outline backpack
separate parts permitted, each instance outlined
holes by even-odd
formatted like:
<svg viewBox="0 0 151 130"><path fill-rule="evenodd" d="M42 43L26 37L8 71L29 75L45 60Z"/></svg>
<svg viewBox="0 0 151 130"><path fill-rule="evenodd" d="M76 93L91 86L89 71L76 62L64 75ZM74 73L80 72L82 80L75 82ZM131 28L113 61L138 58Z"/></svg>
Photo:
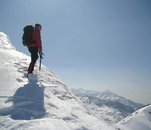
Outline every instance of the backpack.
<svg viewBox="0 0 151 130"><path fill-rule="evenodd" d="M32 25L28 25L24 27L23 31L22 42L24 46L31 44L32 44L32 32L34 31L34 27Z"/></svg>

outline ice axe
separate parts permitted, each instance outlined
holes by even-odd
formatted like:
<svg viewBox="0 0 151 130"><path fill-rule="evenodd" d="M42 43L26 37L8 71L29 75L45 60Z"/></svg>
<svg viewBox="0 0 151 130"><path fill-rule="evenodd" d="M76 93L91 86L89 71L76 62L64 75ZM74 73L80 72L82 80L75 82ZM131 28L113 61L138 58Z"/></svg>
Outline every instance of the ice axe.
<svg viewBox="0 0 151 130"><path fill-rule="evenodd" d="M39 70L41 70L41 64L43 57L44 54L41 52L39 52L40 59Z"/></svg>

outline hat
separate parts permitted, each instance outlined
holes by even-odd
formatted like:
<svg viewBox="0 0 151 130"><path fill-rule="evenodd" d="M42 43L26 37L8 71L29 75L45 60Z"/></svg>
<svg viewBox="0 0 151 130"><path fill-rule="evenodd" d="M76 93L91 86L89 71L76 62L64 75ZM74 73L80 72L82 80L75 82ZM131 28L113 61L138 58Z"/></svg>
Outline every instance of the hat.
<svg viewBox="0 0 151 130"><path fill-rule="evenodd" d="M37 23L36 25L35 23L35 27L41 27L42 29L42 26L41 25Z"/></svg>

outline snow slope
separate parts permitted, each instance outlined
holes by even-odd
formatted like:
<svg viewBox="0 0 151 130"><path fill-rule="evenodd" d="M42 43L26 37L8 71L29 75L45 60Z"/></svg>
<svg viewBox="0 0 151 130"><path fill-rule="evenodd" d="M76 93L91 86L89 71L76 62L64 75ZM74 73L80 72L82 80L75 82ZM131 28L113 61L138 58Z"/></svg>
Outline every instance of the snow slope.
<svg viewBox="0 0 151 130"><path fill-rule="evenodd" d="M0 68L0 130L116 130L113 126L93 116L88 109L86 109L81 101L73 94L70 91L50 70L43 65L41 71L38 70L38 63L36 64L34 73L32 77L28 78L24 75L27 69L28 65L30 61L30 57L29 57L22 53L16 50L14 46L13 46L8 38L5 34L0 32L0 59L1 63Z"/></svg>
<svg viewBox="0 0 151 130"><path fill-rule="evenodd" d="M59 79L47 68L43 64L41 72L38 69L39 63L36 64L34 74L28 79L24 74L26 73L28 65L30 61L30 57L16 50L9 40L8 36L0 32L0 59L1 63L0 68L0 130L151 130L151 105L145 107L135 112L123 120L116 124L110 124L106 122L102 119L95 116L94 112L86 107L84 103L72 93L60 79Z"/></svg>
<svg viewBox="0 0 151 130"><path fill-rule="evenodd" d="M99 91L89 90L77 89L73 89L73 91L75 94L75 95L79 97L86 106L92 110L92 113L94 113L94 115L100 119L103 119L108 122L117 122L121 120L133 112L137 109L142 107L143 105L133 102L123 97L119 96L108 90L106 91Z"/></svg>
<svg viewBox="0 0 151 130"><path fill-rule="evenodd" d="M136 130L151 130L151 105L147 105L149 106L146 106L136 111L129 116L124 119L117 124L122 124L122 127L125 126L125 129Z"/></svg>

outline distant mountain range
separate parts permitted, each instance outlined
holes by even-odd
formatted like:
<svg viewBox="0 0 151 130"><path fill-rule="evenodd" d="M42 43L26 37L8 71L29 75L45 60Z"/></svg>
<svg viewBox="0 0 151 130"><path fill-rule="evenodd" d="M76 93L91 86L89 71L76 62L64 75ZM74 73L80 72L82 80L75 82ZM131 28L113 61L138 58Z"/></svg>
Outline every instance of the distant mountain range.
<svg viewBox="0 0 151 130"><path fill-rule="evenodd" d="M110 91L109 90L101 92L102 91L95 91L80 89L72 89L73 93L77 96L78 96L80 100L84 103L87 108L91 110L91 111L97 118L102 119L102 117L105 121L112 122L117 122L119 121L133 112L138 109L142 107L144 105L142 104L136 103L125 98L117 95Z"/></svg>

